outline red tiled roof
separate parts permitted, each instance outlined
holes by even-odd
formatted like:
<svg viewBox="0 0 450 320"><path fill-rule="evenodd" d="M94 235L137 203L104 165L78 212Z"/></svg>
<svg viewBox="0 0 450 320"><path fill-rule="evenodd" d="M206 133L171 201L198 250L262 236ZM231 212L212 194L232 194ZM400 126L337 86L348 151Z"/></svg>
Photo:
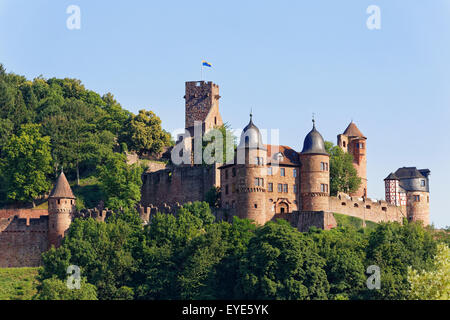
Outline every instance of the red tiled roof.
<svg viewBox="0 0 450 320"><path fill-rule="evenodd" d="M279 145L281 146L273 145L264 145L267 149L267 163L271 163L272 161L277 160L273 157L278 153L282 153L280 154L284 156L280 159L279 164L282 165L291 165L296 166L300 165L299 153L287 146L285 146Z"/></svg>
<svg viewBox="0 0 450 320"><path fill-rule="evenodd" d="M343 134L349 137L358 137L365 138L365 137L362 133L358 128L354 122L351 122Z"/></svg>

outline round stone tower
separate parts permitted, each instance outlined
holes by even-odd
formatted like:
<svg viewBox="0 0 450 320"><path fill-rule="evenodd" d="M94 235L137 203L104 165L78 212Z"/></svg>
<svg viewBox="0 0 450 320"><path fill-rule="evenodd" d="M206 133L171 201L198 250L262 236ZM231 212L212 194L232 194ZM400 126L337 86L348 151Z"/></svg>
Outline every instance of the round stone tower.
<svg viewBox="0 0 450 320"><path fill-rule="evenodd" d="M72 221L72 215L75 210L75 203L76 199L71 189L64 172L61 173L49 197L48 203L49 209L49 227L48 231L49 247L53 247L58 248L61 244L61 242L65 235L65 233L69 228Z"/></svg>
<svg viewBox="0 0 450 320"><path fill-rule="evenodd" d="M304 141L304 146L300 156L301 167L300 170L300 196L301 210L305 212L318 211L329 212L330 183L329 164L330 155L326 152L324 140L322 136L316 129L314 119L313 121L313 129L306 137Z"/></svg>
<svg viewBox="0 0 450 320"><path fill-rule="evenodd" d="M249 219L254 221L258 224L262 225L266 223L266 198L265 200L267 170L265 166L267 162L267 150L262 141L262 136L258 128L253 123L251 114L250 117L250 122L244 129L241 136L240 143L237 149L237 162L236 166L238 181L237 212L239 217Z"/></svg>

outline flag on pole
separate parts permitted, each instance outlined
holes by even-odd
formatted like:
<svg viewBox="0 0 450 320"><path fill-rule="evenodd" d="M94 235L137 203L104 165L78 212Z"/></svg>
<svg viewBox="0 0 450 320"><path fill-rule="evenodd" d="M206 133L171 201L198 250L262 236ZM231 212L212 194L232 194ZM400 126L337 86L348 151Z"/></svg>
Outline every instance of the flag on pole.
<svg viewBox="0 0 450 320"><path fill-rule="evenodd" d="M210 67L211 69L212 66L213 65L204 60L202 60L202 66Z"/></svg>

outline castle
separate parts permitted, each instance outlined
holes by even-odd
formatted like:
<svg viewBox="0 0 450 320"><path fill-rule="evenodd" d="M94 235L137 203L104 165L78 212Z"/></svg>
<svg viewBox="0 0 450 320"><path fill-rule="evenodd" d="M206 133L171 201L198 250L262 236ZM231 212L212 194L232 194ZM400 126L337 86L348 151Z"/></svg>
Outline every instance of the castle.
<svg viewBox="0 0 450 320"><path fill-rule="evenodd" d="M430 200L429 181L430 169L421 170L411 167L400 168L385 179L386 200L373 200L367 197L366 154L367 140L353 121L337 139L338 145L343 151L353 154L353 164L362 182L360 188L350 195L340 193L336 196L330 196L330 157L325 148L324 139L317 129L314 120L312 130L306 135L301 153L285 145L264 145L260 129L254 124L252 114L249 123L242 132L232 163L205 165L190 152L201 146L204 135L212 129L222 125L223 121L219 111L219 87L214 82L186 82L186 111L185 134L180 136L170 155L179 154L185 161L180 164L154 164L142 177L143 181L141 203L139 210L142 219L146 224L156 212L175 214L184 203L196 201L205 201L207 193L214 188L220 188L220 208L214 209L217 218L230 221L233 216L250 219L261 225L278 218L285 219L301 231L307 231L312 226L324 229L337 227L335 213L356 217L366 221L379 222L396 221L402 223L404 218L429 224L429 204ZM0 210L0 268L11 267L33 267L41 265L41 254L52 247L59 247L73 219L89 217L102 221L112 213L105 210L90 210L76 211L76 199L62 171L48 199L48 210L15 209Z"/></svg>
<svg viewBox="0 0 450 320"><path fill-rule="evenodd" d="M31 209L4 209L0 210L0 268L25 267L36 267L41 265L41 254L52 247L59 247L74 218L83 218L90 217L103 222L111 212L96 209L77 212L75 207L76 199L66 178L65 174L61 172L48 198L48 209L37 210Z"/></svg>
<svg viewBox="0 0 450 320"><path fill-rule="evenodd" d="M385 179L386 200L375 200L368 198L367 181L367 139L352 121L343 133L337 136L337 145L345 152L352 154L354 166L361 180L360 188L351 194L340 193L336 196L330 196L330 157L325 148L324 139L317 129L314 121L312 130L305 137L302 151L298 152L289 146L264 144L260 130L254 123L252 115L240 138L233 162L222 165L216 163L209 166L195 164L192 154L196 144L201 144L201 138L193 134L195 121L202 134L213 128L224 124L219 112L219 87L211 82L186 82L186 134L177 140L177 146L182 146L182 151L190 155L182 165L171 165L146 172L143 177L141 217L147 222L155 212L175 213L182 204L191 201L204 201L206 193L213 187L220 187L221 199L221 208L214 211L217 216L229 220L233 216L250 219L260 224L279 218L287 219L301 231L307 231L312 225L327 230L336 226L335 213L347 215L374 222L395 221L402 223L404 218L429 224L429 169L419 170L415 168L402 168Z"/></svg>

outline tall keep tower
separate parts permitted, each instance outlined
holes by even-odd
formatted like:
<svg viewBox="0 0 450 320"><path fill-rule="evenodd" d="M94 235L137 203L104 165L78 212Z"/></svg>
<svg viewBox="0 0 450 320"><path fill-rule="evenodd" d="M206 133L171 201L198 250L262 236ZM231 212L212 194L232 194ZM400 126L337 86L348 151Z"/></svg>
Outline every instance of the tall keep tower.
<svg viewBox="0 0 450 320"><path fill-rule="evenodd" d="M72 221L72 215L75 211L75 203L76 199L71 189L64 172L61 173L48 199L49 205L49 229L48 233L49 241L49 247L53 246L57 249L61 244L61 242L65 235L65 233L69 228Z"/></svg>
<svg viewBox="0 0 450 320"><path fill-rule="evenodd" d="M201 122L203 131L206 132L214 127L223 125L223 121L219 111L219 102L220 98L219 91L219 86L211 82L199 81L195 81L191 82L186 82L185 101L186 110L185 111L185 128L190 131L192 135L195 122Z"/></svg>
<svg viewBox="0 0 450 320"><path fill-rule="evenodd" d="M302 207L302 211L306 212L319 211L329 212L330 183L329 164L330 155L326 152L324 140L322 136L316 129L314 119L313 121L313 129L305 138L303 150L300 154L301 169L300 170L300 194Z"/></svg>
<svg viewBox="0 0 450 320"><path fill-rule="evenodd" d="M254 221L258 224L263 225L266 223L266 209L265 188L267 172L265 165L267 162L267 148L263 145L262 136L259 130L253 123L251 114L249 123L244 129L241 136L240 143L237 149L236 165L237 175L239 178L238 184L237 213L240 218L246 218Z"/></svg>
<svg viewBox="0 0 450 320"><path fill-rule="evenodd" d="M343 151L352 154L354 159L353 164L358 174L361 179L361 184L358 190L349 195L359 197L367 197L367 159L366 155L367 143L367 139L361 132L353 121L352 121L347 128L344 133L338 136L338 146L341 147Z"/></svg>

